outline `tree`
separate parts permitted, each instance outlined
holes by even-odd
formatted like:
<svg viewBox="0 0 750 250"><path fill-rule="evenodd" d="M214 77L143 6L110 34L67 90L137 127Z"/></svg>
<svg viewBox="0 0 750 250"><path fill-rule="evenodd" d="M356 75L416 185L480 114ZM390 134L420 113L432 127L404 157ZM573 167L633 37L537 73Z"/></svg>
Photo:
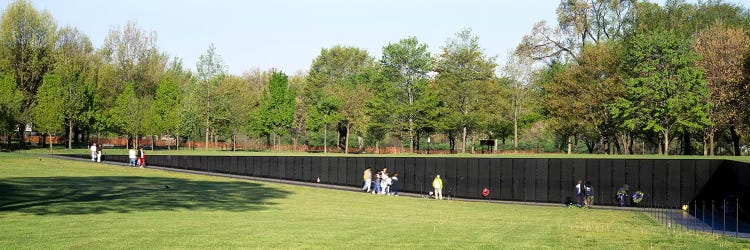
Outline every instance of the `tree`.
<svg viewBox="0 0 750 250"><path fill-rule="evenodd" d="M477 125L479 111L482 105L487 105L489 100L483 99L483 91L494 75L496 65L495 58L484 55L483 49L479 46L478 37L472 33L471 29L466 28L455 34L455 38L448 39L437 60L437 82L441 99L445 104L448 112L444 118L445 127L449 130L449 138L452 131L461 131L462 137L462 147L461 152L465 153L468 135Z"/></svg>
<svg viewBox="0 0 750 250"><path fill-rule="evenodd" d="M393 95L389 97L394 104L393 115L399 123L397 126L409 132L409 149L413 154L414 144L414 131L416 127L423 127L424 124L415 125L415 119L419 119L420 110L416 108L422 100L427 86L428 78L428 74L433 68L433 59L428 51L428 45L421 43L414 37L409 37L399 41L398 43L390 43L383 48L383 55L381 61L384 73L388 81L393 82L394 91Z"/></svg>
<svg viewBox="0 0 750 250"><path fill-rule="evenodd" d="M23 93L17 88L16 83L11 74L0 72L0 133L5 134L13 131L18 124L18 120L20 117L20 108L23 101Z"/></svg>
<svg viewBox="0 0 750 250"><path fill-rule="evenodd" d="M308 118L315 121L308 122L307 125L313 125L309 129L323 128L325 137L327 134L327 119L334 118L342 106L340 106L342 100L337 100L330 95L341 96L336 94L339 87L351 83L352 80L372 70L375 65L375 60L368 55L367 51L354 47L347 47L338 45L331 48L326 48L322 49L320 54L314 59L310 69L306 78L306 82L302 90L304 98L303 103L307 106L312 108ZM338 144L342 151L346 151L347 137L346 124L346 120L339 120L337 125L339 136L339 140ZM349 90L342 87L341 90ZM336 110L331 110L331 108L336 108ZM326 124L318 123L322 121Z"/></svg>
<svg viewBox="0 0 750 250"><path fill-rule="evenodd" d="M750 53L750 39L743 29L727 27L722 22L718 22L713 26L697 34L692 50L702 58L696 63L705 71L709 100L713 105L708 109L708 116L712 123L708 132L710 154L714 156L714 138L717 130L727 128L729 129L734 147L734 155L740 155L740 137L737 131L742 126L742 116L747 115L748 111L745 100L750 90L744 68Z"/></svg>
<svg viewBox="0 0 750 250"><path fill-rule="evenodd" d="M112 122L118 131L136 138L135 147L138 147L138 135L142 132L142 121L146 113L141 101L135 94L135 83L128 83L122 93L118 95L114 106L111 111Z"/></svg>
<svg viewBox="0 0 750 250"><path fill-rule="evenodd" d="M528 97L526 94L526 90L530 87L533 80L533 63L530 58L514 52L508 59L508 61L502 70L506 75L506 77L512 80L511 91L511 100L513 127L514 152L518 150L519 132L519 122L522 115L526 110L526 102L528 101Z"/></svg>
<svg viewBox="0 0 750 250"><path fill-rule="evenodd" d="M614 116L623 119L625 125L628 129L633 130L640 128L645 131L651 131L662 135L664 155L669 153L670 131L685 128L701 128L708 124L706 99L707 95L703 73L694 63L698 58L691 50L688 41L669 31L655 31L650 33L637 35L627 43L624 68L629 70L628 75L624 82L627 88L623 97L618 98L612 112Z"/></svg>
<svg viewBox="0 0 750 250"><path fill-rule="evenodd" d="M263 91L259 121L259 128L270 143L270 135L283 135L291 128L295 110L295 92L288 87L288 78L283 72L274 72L271 76L268 89Z"/></svg>
<svg viewBox="0 0 750 250"><path fill-rule="evenodd" d="M36 129L47 133L50 139L50 152L52 148L51 138L53 133L58 133L62 131L62 125L65 121L64 108L66 101L62 93L65 93L59 76L53 74L49 74L45 76L42 84L39 89L36 97L37 103L33 111Z"/></svg>
<svg viewBox="0 0 750 250"><path fill-rule="evenodd" d="M17 0L10 3L3 12L0 22L0 54L3 59L0 63L0 71L12 74L18 88L24 96L20 105L20 112L16 118L19 127L25 127L25 123L30 121L31 115L35 102L36 93L43 80L44 75L51 69L53 61L51 57L55 36L56 24L49 12L36 10L28 0Z"/></svg>
<svg viewBox="0 0 750 250"><path fill-rule="evenodd" d="M193 90L197 91L196 95L202 100L203 105L201 111L205 124L205 148L208 149L209 141L209 137L212 131L212 124L214 121L214 113L213 101L217 98L215 90L219 84L221 78L225 73L226 68L220 55L216 53L216 49L212 43L206 52L201 55L198 62L196 63L198 82L199 86Z"/></svg>
<svg viewBox="0 0 750 250"><path fill-rule="evenodd" d="M155 95L153 106L155 112L152 119L155 121L156 129L155 129L159 134L178 135L179 133L180 117L180 100L181 102L180 90L177 82L181 73L179 68L173 68L163 75ZM179 146L179 136L177 136L177 143Z"/></svg>

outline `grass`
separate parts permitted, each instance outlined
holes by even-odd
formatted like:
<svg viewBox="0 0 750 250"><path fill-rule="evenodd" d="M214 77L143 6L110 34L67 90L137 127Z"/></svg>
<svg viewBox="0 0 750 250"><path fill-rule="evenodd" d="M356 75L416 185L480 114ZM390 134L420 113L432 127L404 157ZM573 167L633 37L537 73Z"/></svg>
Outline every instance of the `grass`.
<svg viewBox="0 0 750 250"><path fill-rule="evenodd" d="M635 212L446 201L387 196L221 178L144 169L119 167L82 161L71 161L17 153L0 153L0 248L17 249L52 249L64 248L87 249L163 249L281 248L338 249L385 247L402 249L559 248L630 249L634 248L729 249L750 248L750 241L669 230L641 213Z"/></svg>
<svg viewBox="0 0 750 250"><path fill-rule="evenodd" d="M750 162L750 156L709 156L687 155L613 155L591 154L566 154L556 153L534 154L428 154L411 154L407 153L399 154L368 154L318 153L296 152L281 152L265 151L261 152L243 151L228 151L199 149L193 150L182 150L146 150L146 155L201 155L238 156L324 156L333 157L338 156L361 157L456 157L479 158L567 158L590 159L726 159L745 162ZM89 149L74 149L70 150L62 148L54 148L54 154L90 154ZM127 155L127 149L106 149L102 151L106 154L121 155ZM34 154L49 154L51 150L39 148L23 151Z"/></svg>

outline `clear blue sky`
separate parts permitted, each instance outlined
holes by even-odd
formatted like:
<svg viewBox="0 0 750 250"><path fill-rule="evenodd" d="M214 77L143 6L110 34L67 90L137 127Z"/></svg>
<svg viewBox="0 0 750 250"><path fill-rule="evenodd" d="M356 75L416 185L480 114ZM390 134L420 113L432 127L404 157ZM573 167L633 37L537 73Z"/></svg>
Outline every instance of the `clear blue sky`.
<svg viewBox="0 0 750 250"><path fill-rule="evenodd" d="M491 1L471 0L457 1L429 0L320 0L316 1L268 0L261 1L193 0L129 0L125 1L93 0L31 0L35 7L49 10L60 26L70 25L79 29L89 36L95 46L99 47L111 28L124 25L130 20L135 20L142 29L157 32L159 49L182 59L186 67L194 70L197 58L213 43L224 60L230 73L239 74L251 68L277 68L289 73L308 69L311 62L319 53L320 49L338 44L356 46L367 50L373 56L379 59L382 46L408 36L415 36L421 41L429 45L431 52L436 53L449 37L464 27L471 27L480 38L480 44L488 55L499 55L498 63L503 64L508 51L514 48L523 36L531 30L533 24L541 20L554 21L558 0ZM3 10L10 0L2 0ZM743 0L732 0L731 2L739 3Z"/></svg>

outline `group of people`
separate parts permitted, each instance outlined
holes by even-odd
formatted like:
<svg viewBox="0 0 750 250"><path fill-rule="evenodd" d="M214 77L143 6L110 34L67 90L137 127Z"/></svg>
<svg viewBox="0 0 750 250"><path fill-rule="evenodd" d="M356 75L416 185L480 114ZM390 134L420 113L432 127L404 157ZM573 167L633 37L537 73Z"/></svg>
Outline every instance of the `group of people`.
<svg viewBox="0 0 750 250"><path fill-rule="evenodd" d="M91 156L91 160L94 162L101 162L102 152L101 145L96 143L94 143L90 146Z"/></svg>
<svg viewBox="0 0 750 250"><path fill-rule="evenodd" d="M145 162L146 156L142 147L138 148L138 153L135 152L137 151L133 148L129 149L129 166L139 166L139 168L144 168L145 166Z"/></svg>
<svg viewBox="0 0 750 250"><path fill-rule="evenodd" d="M362 191L375 194L391 195L398 196L398 186L399 188L398 172L395 172L392 174L389 173L387 168L383 168L383 169L376 172L374 178L373 176L372 167L367 167L363 173L363 179L364 183Z"/></svg>

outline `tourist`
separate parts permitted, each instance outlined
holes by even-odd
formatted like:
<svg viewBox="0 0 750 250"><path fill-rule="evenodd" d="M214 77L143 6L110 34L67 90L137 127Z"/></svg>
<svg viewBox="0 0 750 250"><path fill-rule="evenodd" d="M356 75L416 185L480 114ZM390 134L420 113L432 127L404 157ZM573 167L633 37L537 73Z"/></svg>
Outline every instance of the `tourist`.
<svg viewBox="0 0 750 250"><path fill-rule="evenodd" d="M381 173L379 170L376 174L375 183L375 187L372 192L374 194L376 194L380 192L381 184Z"/></svg>
<svg viewBox="0 0 750 250"><path fill-rule="evenodd" d="M590 181L587 181L584 186L584 191L585 201L584 203L586 208L590 208L593 206L594 198L594 189Z"/></svg>
<svg viewBox="0 0 750 250"><path fill-rule="evenodd" d="M584 203L583 192L583 185L582 180L579 179L575 187L576 191L576 202L578 207L582 207Z"/></svg>
<svg viewBox="0 0 750 250"><path fill-rule="evenodd" d="M90 146L91 155L91 159L94 163L96 160L96 151L97 153L96 145L97 147L96 143L93 143L91 147Z"/></svg>
<svg viewBox="0 0 750 250"><path fill-rule="evenodd" d="M371 188L372 176L372 172L371 167L367 167L364 171L363 176L364 185L362 189L362 191L367 192L369 193Z"/></svg>
<svg viewBox="0 0 750 250"><path fill-rule="evenodd" d="M381 182L380 186L381 186L380 194L388 194L389 190L388 191L388 187L390 180L390 179L387 172L387 168L385 168L382 170L381 177Z"/></svg>
<svg viewBox="0 0 750 250"><path fill-rule="evenodd" d="M442 200L443 199L442 194L443 183L441 178L440 177L439 173L434 179L432 185L434 189L435 200L436 199Z"/></svg>
<svg viewBox="0 0 750 250"><path fill-rule="evenodd" d="M98 144L96 147L96 154L97 162L101 162L102 151L101 144Z"/></svg>
<svg viewBox="0 0 750 250"><path fill-rule="evenodd" d="M143 147L139 147L139 166L140 168L144 168L146 166L145 161L146 156L144 152Z"/></svg>
<svg viewBox="0 0 750 250"><path fill-rule="evenodd" d="M398 172L394 172L393 176L391 178L391 184L392 182L391 189L392 193L394 196L398 196L398 177L399 173Z"/></svg>
<svg viewBox="0 0 750 250"><path fill-rule="evenodd" d="M134 148L130 148L128 152L129 152L129 166L135 166L136 164L136 152Z"/></svg>

